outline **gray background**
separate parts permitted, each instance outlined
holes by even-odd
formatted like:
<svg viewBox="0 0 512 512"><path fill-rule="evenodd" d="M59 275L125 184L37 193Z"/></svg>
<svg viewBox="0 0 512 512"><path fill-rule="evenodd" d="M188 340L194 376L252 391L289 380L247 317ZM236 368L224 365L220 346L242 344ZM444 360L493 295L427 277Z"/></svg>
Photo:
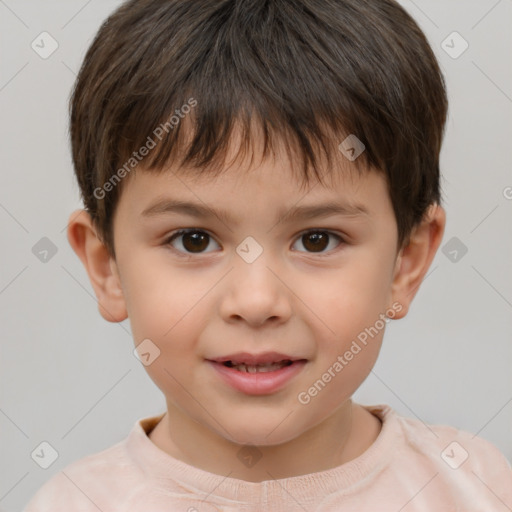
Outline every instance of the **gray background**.
<svg viewBox="0 0 512 512"><path fill-rule="evenodd" d="M121 2L112 0L69 1L0 0L0 53L1 155L0 220L2 247L0 270L0 311L3 335L0 358L0 510L19 511L46 480L76 459L108 447L125 437L137 419L165 411L164 399L134 355L129 323L111 324L101 318L85 270L67 242L65 228L70 211L81 206L73 174L68 143L67 100L86 50L102 21ZM490 440L512 461L512 274L509 267L512 260L511 215L512 211L511 134L512 109L511 0L452 1L440 0L403 0L402 4L426 32L446 76L451 107L442 157L443 187L448 220L443 246L456 236L444 252L439 252L407 318L389 325L379 361L354 398L364 404L390 403L399 413L433 424L448 424ZM43 440L49 442L60 455L48 469L41 469L30 456ZM59 45L54 54L43 60L30 46L43 30L49 32ZM31 250L45 236L57 247L57 253L43 262ZM461 41L449 35L456 31L468 42L469 48L455 59L444 50L460 53Z"/></svg>

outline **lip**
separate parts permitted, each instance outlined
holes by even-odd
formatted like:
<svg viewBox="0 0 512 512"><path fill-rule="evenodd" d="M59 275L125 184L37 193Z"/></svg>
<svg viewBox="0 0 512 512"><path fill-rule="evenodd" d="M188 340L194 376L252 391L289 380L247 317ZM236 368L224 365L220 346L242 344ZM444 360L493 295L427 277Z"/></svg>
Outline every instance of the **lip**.
<svg viewBox="0 0 512 512"><path fill-rule="evenodd" d="M250 395L265 395L275 393L281 389L304 368L308 360L303 359L299 360L294 360L291 365L269 372L250 373L242 372L233 368L225 366L221 362L210 360L206 360L222 379L226 383L240 392Z"/></svg>
<svg viewBox="0 0 512 512"><path fill-rule="evenodd" d="M221 363L228 361L230 361L234 364L243 364L252 365L265 364L283 361L284 360L296 361L303 360L303 358L299 358L276 352L266 352L258 354L253 354L245 352L239 352L237 353L208 360L211 361Z"/></svg>

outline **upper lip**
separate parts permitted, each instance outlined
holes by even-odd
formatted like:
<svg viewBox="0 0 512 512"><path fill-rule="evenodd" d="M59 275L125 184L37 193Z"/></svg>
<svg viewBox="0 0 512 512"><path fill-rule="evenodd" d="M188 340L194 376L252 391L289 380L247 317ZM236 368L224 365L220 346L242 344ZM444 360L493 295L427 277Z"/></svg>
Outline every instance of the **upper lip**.
<svg viewBox="0 0 512 512"><path fill-rule="evenodd" d="M245 352L241 352L215 358L208 360L215 362L222 363L230 361L234 364L244 364L253 365L273 363L284 361L293 361L304 360L304 358L299 358L275 352L266 352L258 354L252 354Z"/></svg>

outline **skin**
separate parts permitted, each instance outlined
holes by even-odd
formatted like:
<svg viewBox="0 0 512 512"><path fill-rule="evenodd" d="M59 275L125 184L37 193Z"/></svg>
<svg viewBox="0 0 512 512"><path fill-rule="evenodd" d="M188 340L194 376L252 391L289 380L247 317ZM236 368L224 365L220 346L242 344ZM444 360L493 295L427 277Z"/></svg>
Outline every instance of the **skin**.
<svg viewBox="0 0 512 512"><path fill-rule="evenodd" d="M126 178L113 221L116 259L112 258L100 240L88 214L83 209L71 213L67 239L84 264L96 294L100 313L107 321L120 322L129 316L135 345L148 338L160 349L160 356L145 369L166 397L167 413L150 434L151 441L172 456L205 471L253 482L296 476L334 468L359 456L376 440L381 428L380 420L350 399L366 378L377 360L385 328L380 330L308 404L300 403L297 396L311 387L363 331L392 309L395 319L405 316L441 242L445 224L444 208L433 204L423 222L412 231L408 245L398 250L396 221L383 174L370 170L359 174L350 172L350 162L339 153L330 181L324 186L315 181L302 188L281 145L273 158L260 159L257 163L236 162L234 148L230 150L226 172L214 179L194 177L172 167L158 176L139 169ZM303 370L277 392L262 396L248 396L226 385L205 360L240 351L255 353L274 351L309 360ZM140 214L157 200L166 197L194 202L230 212L231 220L199 219L176 213L165 213L145 218ZM299 205L321 204L331 200L363 206L368 213L281 222L277 211ZM254 238L264 251L250 264L237 254L236 248L248 235ZM194 228L207 233L200 251L183 236L168 242L177 229ZM252 467L244 466L236 455L243 445L257 446L262 458ZM312 229L333 234L317 247L303 232Z"/></svg>

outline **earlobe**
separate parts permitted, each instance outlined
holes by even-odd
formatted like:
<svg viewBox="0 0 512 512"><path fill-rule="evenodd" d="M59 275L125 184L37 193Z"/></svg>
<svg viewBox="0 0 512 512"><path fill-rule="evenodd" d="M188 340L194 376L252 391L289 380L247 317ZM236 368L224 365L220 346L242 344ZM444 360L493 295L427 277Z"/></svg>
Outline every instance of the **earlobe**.
<svg viewBox="0 0 512 512"><path fill-rule="evenodd" d="M439 205L435 204L430 206L425 217L421 223L414 228L407 245L401 249L397 258L392 287L392 300L401 303L402 308L395 318L403 318L407 313L411 303L432 262L443 237L446 220L445 210Z"/></svg>
<svg viewBox="0 0 512 512"><path fill-rule="evenodd" d="M110 322L121 322L128 316L116 262L98 236L90 215L84 210L75 210L70 216L67 231L68 240L71 246L82 262L87 272L97 298L99 311L103 318Z"/></svg>

